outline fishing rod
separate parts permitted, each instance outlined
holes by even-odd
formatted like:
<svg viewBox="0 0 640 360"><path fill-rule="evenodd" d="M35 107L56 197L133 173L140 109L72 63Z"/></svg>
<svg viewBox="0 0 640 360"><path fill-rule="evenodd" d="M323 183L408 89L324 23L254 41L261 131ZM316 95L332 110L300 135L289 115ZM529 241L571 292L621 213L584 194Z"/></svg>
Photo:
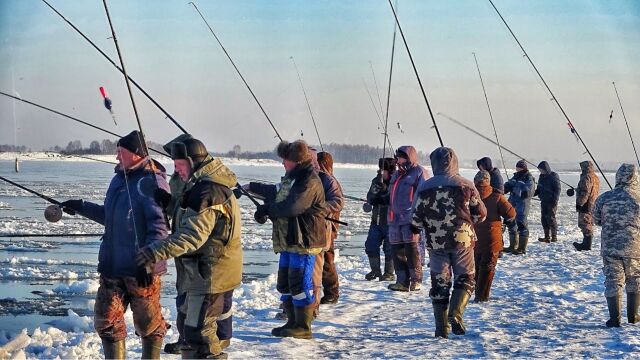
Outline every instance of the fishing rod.
<svg viewBox="0 0 640 360"><path fill-rule="evenodd" d="M629 126L619 95L615 82L612 82L617 98L623 116L628 132L634 151L639 166L640 168L640 159L636 150L635 144Z"/></svg>
<svg viewBox="0 0 640 360"><path fill-rule="evenodd" d="M267 181L259 179L244 177L239 176L238 178L245 180L264 183L274 184L275 183L271 181ZM343 197L347 199L366 202L367 200L363 198L347 195L343 194Z"/></svg>
<svg viewBox="0 0 640 360"><path fill-rule="evenodd" d="M290 56L290 60L291 59L294 66L301 86L304 96L309 112L312 121L319 141L320 146L322 151L324 151L323 145L321 140L312 109L311 109L309 101L302 81L301 76L294 58L293 56Z"/></svg>
<svg viewBox="0 0 640 360"><path fill-rule="evenodd" d="M264 108L247 82L224 46L221 41L215 33L202 13L194 2L189 2L194 8L198 13L225 54L233 66L239 76L249 91L276 135L282 142L284 140L280 135L275 126L266 112Z"/></svg>
<svg viewBox="0 0 640 360"><path fill-rule="evenodd" d="M59 237L92 237L103 236L103 233L99 234L30 234L0 234L0 238L15 238L22 237L35 238L42 237L46 238Z"/></svg>
<svg viewBox="0 0 640 360"><path fill-rule="evenodd" d="M124 70L120 67L102 50L89 38L72 23L62 14L48 2L45 0L41 0L52 10L74 30L81 36L96 50L108 61L125 76L126 76L129 81L150 101L177 127L184 133L187 134L188 133L184 127L183 127L152 97L132 78L125 74Z"/></svg>
<svg viewBox="0 0 640 360"><path fill-rule="evenodd" d="M587 153L601 174L610 189L613 189L609 181L606 177L603 171L575 127L553 92L524 48L500 12L494 4L492 0L488 0L491 5L498 15L524 54L530 64L540 79L551 96L553 100L560 110L566 121L571 133L575 135L585 149Z"/></svg>
<svg viewBox="0 0 640 360"><path fill-rule="evenodd" d="M379 129L384 129L384 124L381 117L380 113L378 111L377 107L376 107L372 96L364 79L365 78L362 78L363 84L366 91L370 99L372 107L373 107L379 121L380 125ZM388 136L387 135L386 139L389 144L390 148L394 148L393 147Z"/></svg>
<svg viewBox="0 0 640 360"><path fill-rule="evenodd" d="M494 140L487 136L477 131L454 118L443 113L439 112L436 114L451 121L469 131L491 143L497 146L499 146L505 151L509 153L514 156L523 160L532 166L536 167L538 165L528 160L524 157L505 147L497 144ZM558 180L563 184L567 186L572 189L576 189L573 186L564 181Z"/></svg>
<svg viewBox="0 0 640 360"><path fill-rule="evenodd" d="M406 39L398 19L396 11L391 1L392 0L387 0L390 6L394 16L396 24L400 33L415 74L427 107L430 116L435 130L441 147L445 147L441 136L430 105L425 91L423 86L418 72L409 47Z"/></svg>
<svg viewBox="0 0 640 360"><path fill-rule="evenodd" d="M62 203L48 196L31 189L25 186L21 185L6 178L2 176L0 176L0 180L2 180L14 186L30 193L41 198L50 203L62 207Z"/></svg>
<svg viewBox="0 0 640 360"><path fill-rule="evenodd" d="M488 99L482 76L475 52L472 52L476 66L484 95L485 100L490 118L494 132L495 139L502 162L506 177L508 178L508 174L507 170L506 165L500 144L499 139L496 128L492 113Z"/></svg>
<svg viewBox="0 0 640 360"><path fill-rule="evenodd" d="M380 108L380 112L382 113L383 109L383 105L382 105L380 93L378 84L374 69L372 65L372 63L370 59L369 61L370 67L372 74L377 95Z"/></svg>
<svg viewBox="0 0 640 360"><path fill-rule="evenodd" d="M386 157L386 142L384 140L388 138L388 129L389 109L390 105L391 89L393 69L395 50L396 37L396 33L397 27L394 21L394 26L392 46L389 75L387 91L387 95L386 110L384 127L383 151L382 159ZM389 151L393 153L393 147ZM396 9L398 5L397 0L396 0Z"/></svg>
<svg viewBox="0 0 640 360"><path fill-rule="evenodd" d="M105 163L107 164L118 165L118 164L119 163L110 161L99 159L93 158L85 156L78 155L72 154L66 154L67 157L74 157L91 160L93 161Z"/></svg>

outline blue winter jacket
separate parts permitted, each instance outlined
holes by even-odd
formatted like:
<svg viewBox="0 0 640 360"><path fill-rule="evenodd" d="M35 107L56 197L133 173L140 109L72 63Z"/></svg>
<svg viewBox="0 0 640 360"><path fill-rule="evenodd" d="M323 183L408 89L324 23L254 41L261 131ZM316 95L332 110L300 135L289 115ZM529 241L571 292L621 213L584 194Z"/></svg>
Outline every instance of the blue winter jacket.
<svg viewBox="0 0 640 360"><path fill-rule="evenodd" d="M539 175L538 184L534 195L538 196L543 204L554 205L558 203L561 191L561 185L559 177L557 173L552 171L547 161L543 161L538 165L538 169L543 169L548 173Z"/></svg>
<svg viewBox="0 0 640 360"><path fill-rule="evenodd" d="M105 197L104 205L100 205L90 202L83 202L81 214L105 226L105 230L100 247L98 259L98 273L108 277L136 276L136 268L135 257L138 248L157 240L165 239L169 234L169 226L163 210L153 199L153 192L156 186L169 191L165 170L160 163L155 162L157 173L152 172L148 161L144 161L137 169L129 170L125 179L124 172L117 167ZM154 271L157 275L166 272L166 261L155 263ZM136 233L137 229L137 239L140 243L136 244Z"/></svg>
<svg viewBox="0 0 640 360"><path fill-rule="evenodd" d="M394 172L390 181L389 190L389 201L388 220L387 222L389 226L397 226L410 225L412 221L412 208L414 199L417 194L417 190L420 184L429 177L427 170L418 164L418 156L417 152L413 146L400 146L397 150L403 152L408 155L408 165L406 169L400 168Z"/></svg>
<svg viewBox="0 0 640 360"><path fill-rule="evenodd" d="M490 183L491 187L504 193L504 181L501 174L499 168L493 167L492 160L488 157L483 157L476 162L478 167L482 166L482 168L490 173Z"/></svg>
<svg viewBox="0 0 640 360"><path fill-rule="evenodd" d="M510 180L505 183L505 193L510 193L508 200L516 210L516 221L521 222L525 222L529 212L531 199L534 194L535 180L528 170L524 170L516 173L514 175Z"/></svg>

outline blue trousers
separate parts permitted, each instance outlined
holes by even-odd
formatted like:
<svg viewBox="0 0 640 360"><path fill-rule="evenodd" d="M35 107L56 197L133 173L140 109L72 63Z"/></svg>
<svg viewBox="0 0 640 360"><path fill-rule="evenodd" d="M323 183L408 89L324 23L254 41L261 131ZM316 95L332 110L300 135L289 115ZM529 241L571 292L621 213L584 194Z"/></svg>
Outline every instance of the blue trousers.
<svg viewBox="0 0 640 360"><path fill-rule="evenodd" d="M285 252L280 253L278 276L277 281L277 289L281 294L281 301L292 301L294 306L299 307L304 307L313 303L315 299L314 292L313 275L316 255L308 255Z"/></svg>

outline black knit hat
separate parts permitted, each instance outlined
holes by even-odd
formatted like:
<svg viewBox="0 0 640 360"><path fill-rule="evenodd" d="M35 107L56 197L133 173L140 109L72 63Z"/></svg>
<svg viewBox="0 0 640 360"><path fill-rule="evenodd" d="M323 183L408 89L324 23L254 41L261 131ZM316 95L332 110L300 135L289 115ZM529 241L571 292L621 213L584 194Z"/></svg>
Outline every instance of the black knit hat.
<svg viewBox="0 0 640 360"><path fill-rule="evenodd" d="M528 170L527 164L525 160L519 160L516 164L516 168L525 169L523 170Z"/></svg>
<svg viewBox="0 0 640 360"><path fill-rule="evenodd" d="M144 145L143 135L137 130L132 131L132 132L118 140L117 146L124 148L142 157L149 156Z"/></svg>

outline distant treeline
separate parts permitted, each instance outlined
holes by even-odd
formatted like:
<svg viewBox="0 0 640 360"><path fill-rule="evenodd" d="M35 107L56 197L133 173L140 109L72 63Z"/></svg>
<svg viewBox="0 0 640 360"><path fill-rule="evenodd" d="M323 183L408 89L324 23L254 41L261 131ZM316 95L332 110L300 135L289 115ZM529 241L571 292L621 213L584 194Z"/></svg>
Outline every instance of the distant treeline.
<svg viewBox="0 0 640 360"><path fill-rule="evenodd" d="M23 145L21 146L11 145L5 144L1 144L0 147L0 152L31 152L31 149Z"/></svg>
<svg viewBox="0 0 640 360"><path fill-rule="evenodd" d="M71 155L111 155L116 153L117 142L108 139L104 139L101 141L96 141L98 140L91 141L88 147L84 147L81 141L79 140L70 141L65 148L57 145L49 148L49 151L57 152L62 154ZM148 146L158 149L162 149L162 145L148 140Z"/></svg>

